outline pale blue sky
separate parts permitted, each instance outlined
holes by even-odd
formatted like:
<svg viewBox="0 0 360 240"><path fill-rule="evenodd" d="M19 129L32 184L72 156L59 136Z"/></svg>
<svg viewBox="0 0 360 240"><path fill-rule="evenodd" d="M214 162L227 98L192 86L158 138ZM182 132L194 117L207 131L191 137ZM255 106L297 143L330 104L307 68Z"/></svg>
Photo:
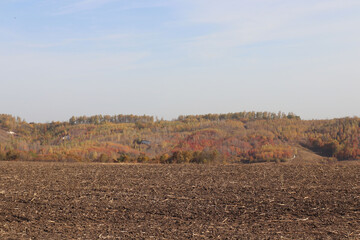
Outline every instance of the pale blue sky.
<svg viewBox="0 0 360 240"><path fill-rule="evenodd" d="M246 111L294 112L306 119L328 118L360 115L360 0L304 0L300 1L280 0L88 0L0 0L0 113L7 113L22 117L29 121L43 122L69 119L72 115L117 114L146 114L171 119L183 114L220 113Z"/></svg>

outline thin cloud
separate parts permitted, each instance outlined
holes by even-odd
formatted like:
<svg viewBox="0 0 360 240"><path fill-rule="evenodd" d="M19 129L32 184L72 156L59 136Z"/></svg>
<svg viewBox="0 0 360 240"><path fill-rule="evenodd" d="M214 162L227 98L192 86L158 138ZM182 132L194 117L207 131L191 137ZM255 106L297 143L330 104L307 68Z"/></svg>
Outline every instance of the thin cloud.
<svg viewBox="0 0 360 240"><path fill-rule="evenodd" d="M120 10L127 10L143 8L147 8L160 7L169 5L171 1L158 0L150 1L152 2L142 0L138 1L128 0L82 0L62 7L56 12L53 14L58 15L62 15L71 14L79 12L93 10L101 7L107 4L114 3L118 3L117 9Z"/></svg>
<svg viewBox="0 0 360 240"><path fill-rule="evenodd" d="M186 15L187 21L197 23L218 23L231 24L243 20L261 17L265 15L273 14L277 18L282 16L293 17L303 14L312 14L330 11L338 11L344 9L349 9L360 6L360 2L356 0L327 0L313 1L305 0L301 2L278 0L274 0L270 1L266 0L229 0L225 1L203 0L192 1L190 0L185 0L178 5L185 9L184 13Z"/></svg>
<svg viewBox="0 0 360 240"><path fill-rule="evenodd" d="M216 26L212 32L201 36L194 36L190 41L188 40L182 47L193 57L199 57L203 59L210 58L217 58L228 56L238 47L273 41L290 41L319 36L326 34L334 36L343 32L350 31L346 26L352 25L356 22L360 23L360 18L352 16L346 17L342 17L340 13L337 18L330 18L326 16L330 13L345 11L349 11L356 7L360 7L360 2L351 0L345 1L336 0L318 1L320 2L297 3L279 0L268 1L262 0L245 1L233 0L222 2L209 0L207 1L199 0L195 2L187 2L186 12L182 13L187 16L185 21L188 25L199 24L204 24Z"/></svg>
<svg viewBox="0 0 360 240"><path fill-rule="evenodd" d="M56 12L55 15L64 15L78 12L90 10L100 7L108 3L116 1L117 0L81 0L83 1L78 1L74 3L70 4L60 8L59 11Z"/></svg>
<svg viewBox="0 0 360 240"><path fill-rule="evenodd" d="M97 37L77 38L69 38L61 40L61 41L49 43L20 43L20 45L31 48L51 48L56 47L65 46L77 43L88 42L110 42L129 39L132 37L130 34L109 34L103 36Z"/></svg>

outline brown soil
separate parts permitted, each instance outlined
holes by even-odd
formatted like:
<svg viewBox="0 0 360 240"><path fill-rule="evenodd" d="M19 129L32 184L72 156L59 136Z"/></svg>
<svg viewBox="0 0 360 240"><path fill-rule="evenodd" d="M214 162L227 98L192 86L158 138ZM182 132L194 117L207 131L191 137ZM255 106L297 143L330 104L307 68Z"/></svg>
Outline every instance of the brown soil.
<svg viewBox="0 0 360 240"><path fill-rule="evenodd" d="M0 162L0 239L237 239L360 239L360 164L354 162L330 164L271 164L211 166L207 165L134 165L57 163Z"/></svg>

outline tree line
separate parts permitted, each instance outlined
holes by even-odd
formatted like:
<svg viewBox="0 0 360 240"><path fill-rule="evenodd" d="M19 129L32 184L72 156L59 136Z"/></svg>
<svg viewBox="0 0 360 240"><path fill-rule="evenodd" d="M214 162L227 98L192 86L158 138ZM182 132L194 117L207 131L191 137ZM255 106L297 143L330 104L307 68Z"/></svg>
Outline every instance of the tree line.
<svg viewBox="0 0 360 240"><path fill-rule="evenodd" d="M69 119L69 123L72 125L81 124L94 124L115 123L134 123L138 122L145 123L154 122L154 117L145 115L141 116L133 115L125 115L119 114L121 115L116 115L112 116L108 115L96 115L88 117L87 116L83 116L77 117L73 116Z"/></svg>

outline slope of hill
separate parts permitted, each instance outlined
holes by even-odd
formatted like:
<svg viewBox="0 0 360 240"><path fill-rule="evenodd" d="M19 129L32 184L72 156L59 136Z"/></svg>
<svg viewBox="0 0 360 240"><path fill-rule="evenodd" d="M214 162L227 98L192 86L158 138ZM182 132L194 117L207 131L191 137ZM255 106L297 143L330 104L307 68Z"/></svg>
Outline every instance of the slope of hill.
<svg viewBox="0 0 360 240"><path fill-rule="evenodd" d="M7 133L8 132L2 129L0 129L0 143L4 143L8 141L9 139L9 134Z"/></svg>
<svg viewBox="0 0 360 240"><path fill-rule="evenodd" d="M312 164L310 165L319 164L330 163L337 160L334 158L325 157L320 155L319 155L311 150L306 148L299 145L295 145L297 146L293 146L296 150L296 154L294 158L291 159L287 162L290 164Z"/></svg>

